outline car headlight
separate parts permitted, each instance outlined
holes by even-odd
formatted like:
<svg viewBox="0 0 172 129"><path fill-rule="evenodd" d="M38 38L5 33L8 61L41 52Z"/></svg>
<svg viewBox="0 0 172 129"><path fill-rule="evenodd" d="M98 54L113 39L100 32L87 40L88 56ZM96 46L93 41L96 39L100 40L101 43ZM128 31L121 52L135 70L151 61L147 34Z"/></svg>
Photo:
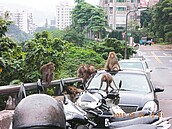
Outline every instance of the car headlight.
<svg viewBox="0 0 172 129"><path fill-rule="evenodd" d="M148 110L152 112L156 112L157 110L157 105L154 101L151 101L147 102L144 106L142 110Z"/></svg>

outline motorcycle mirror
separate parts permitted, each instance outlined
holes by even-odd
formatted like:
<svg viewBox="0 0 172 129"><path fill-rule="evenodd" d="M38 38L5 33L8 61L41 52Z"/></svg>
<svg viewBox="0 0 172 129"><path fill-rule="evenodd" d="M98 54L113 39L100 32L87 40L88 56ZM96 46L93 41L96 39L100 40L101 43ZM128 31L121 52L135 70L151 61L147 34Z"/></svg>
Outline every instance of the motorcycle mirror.
<svg viewBox="0 0 172 129"><path fill-rule="evenodd" d="M80 89L85 90L85 85L82 83L79 85Z"/></svg>

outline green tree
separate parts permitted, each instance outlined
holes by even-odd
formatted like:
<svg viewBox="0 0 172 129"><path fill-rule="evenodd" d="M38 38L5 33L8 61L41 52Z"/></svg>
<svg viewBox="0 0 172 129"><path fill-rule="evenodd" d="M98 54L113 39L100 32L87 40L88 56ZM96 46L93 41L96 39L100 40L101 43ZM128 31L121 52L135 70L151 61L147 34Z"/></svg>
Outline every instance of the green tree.
<svg viewBox="0 0 172 129"><path fill-rule="evenodd" d="M3 20L0 16L0 38L1 38L6 35L6 33L8 30L8 25L12 24L10 23L12 22L8 21Z"/></svg>
<svg viewBox="0 0 172 129"><path fill-rule="evenodd" d="M65 78L68 77L76 77L77 75L77 71L78 67L82 64L87 64L87 65L91 64L95 65L95 69L96 67L97 69L101 67L104 67L105 60L97 53L94 50L86 48L80 47L76 47L72 45L69 50L66 54L65 56L65 60L62 68L62 73L61 77Z"/></svg>
<svg viewBox="0 0 172 129"><path fill-rule="evenodd" d="M142 11L141 12L141 16L140 20L141 28L143 27L147 28L145 27L150 27L150 26L152 23L152 10L150 7L149 9Z"/></svg>
<svg viewBox="0 0 172 129"><path fill-rule="evenodd" d="M96 7L85 2L79 2L75 7L72 12L72 26L78 33L82 33L86 35L86 37L90 39L94 39L95 34L96 36L101 38L101 36L103 32L107 26L107 22L105 18L105 14L102 8L98 7Z"/></svg>
<svg viewBox="0 0 172 129"><path fill-rule="evenodd" d="M153 29L155 30L155 33L158 38L163 38L165 42L166 41L170 41L172 44L172 21L171 23L172 19L172 1L170 0L164 0L162 1L157 4L156 4L153 15L153 19L154 25Z"/></svg>
<svg viewBox="0 0 172 129"><path fill-rule="evenodd" d="M78 33L75 29L69 29L71 30L67 30L65 34L64 34L62 39L72 43L77 46L81 46L82 47L85 42L85 38L83 34L82 33Z"/></svg>
<svg viewBox="0 0 172 129"><path fill-rule="evenodd" d="M66 50L67 52L68 42L66 41L64 41L58 38L53 39L49 38L50 34L46 31L41 32L43 33L36 33L35 35L35 39L30 40L25 43L24 48L24 49L26 53L25 59L25 63L29 65L24 66L26 67L26 74L25 74L27 81L31 82L36 81L39 77L39 70L40 66L51 61L51 62L55 63L56 70L55 73L55 78L57 79L60 75L60 69L64 62L64 55Z"/></svg>

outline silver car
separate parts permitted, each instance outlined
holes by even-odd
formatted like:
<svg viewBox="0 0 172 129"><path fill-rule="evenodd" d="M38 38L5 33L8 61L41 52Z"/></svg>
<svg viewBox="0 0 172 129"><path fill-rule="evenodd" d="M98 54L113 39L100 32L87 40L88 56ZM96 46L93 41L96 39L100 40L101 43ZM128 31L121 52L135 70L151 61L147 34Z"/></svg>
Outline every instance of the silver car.
<svg viewBox="0 0 172 129"><path fill-rule="evenodd" d="M151 75L150 74L152 71L152 69L149 69L148 65L145 59L141 58L130 58L132 59L128 59L120 60L119 62L121 70L122 69L126 69L135 70L144 71L151 80Z"/></svg>

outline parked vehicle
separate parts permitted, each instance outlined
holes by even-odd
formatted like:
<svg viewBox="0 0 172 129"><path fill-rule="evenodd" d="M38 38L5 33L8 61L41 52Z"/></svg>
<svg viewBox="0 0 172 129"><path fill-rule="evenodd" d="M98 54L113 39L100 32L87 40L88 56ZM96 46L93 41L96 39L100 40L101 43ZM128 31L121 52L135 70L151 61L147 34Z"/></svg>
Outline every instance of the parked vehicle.
<svg viewBox="0 0 172 129"><path fill-rule="evenodd" d="M118 106L119 105L124 111L124 112L129 113L133 112L147 109L153 112L156 112L159 108L159 101L158 101L156 93L158 92L162 92L164 89L156 87L157 88L153 87L153 86L150 80L146 74L145 72L141 71L125 70L121 70L123 71L114 72L110 72L114 80L115 84L112 84L112 85L115 89L115 85L119 86L117 85L120 83L121 83L121 87L119 90L119 97L120 97ZM92 76L86 85L86 90L87 90L91 93L99 93L105 90L106 85L104 82L102 87L100 90L101 79L102 75L107 72L103 70L100 70L102 71L98 71L94 76ZM108 90L110 91L113 90L109 88ZM104 93L106 92L102 93L100 94L106 94Z"/></svg>
<svg viewBox="0 0 172 129"><path fill-rule="evenodd" d="M97 125L92 128L95 129L103 129L107 128L114 129L114 128L121 129L134 129L132 128L141 129L139 128L144 129L166 129L170 128L171 124L169 124L169 119L171 119L172 117L168 117L164 118L162 117L162 113L161 111L155 112L151 112L148 110L138 111L130 113L126 113L122 111L118 108L116 107L117 105L116 104L109 106L107 104L105 99L112 99L113 102L117 100L118 100L117 93L118 92L111 92L106 95L108 96L105 96L99 92L95 92L91 93L88 91L84 91L83 93L78 99L76 103L80 106L88 113L88 117L94 121Z"/></svg>
<svg viewBox="0 0 172 129"><path fill-rule="evenodd" d="M146 44L151 45L153 44L153 39L152 38L142 37L140 40L140 45L148 45Z"/></svg>
<svg viewBox="0 0 172 129"><path fill-rule="evenodd" d="M145 59L143 58L130 58L132 59L128 59L120 60L119 62L121 70L122 69L129 69L143 71L147 74L150 79L151 79L151 75L152 69L149 68L147 63Z"/></svg>
<svg viewBox="0 0 172 129"><path fill-rule="evenodd" d="M66 118L67 123L66 124L66 129L89 129L90 125L92 127L96 126L96 123L95 123L88 118L87 113L88 112L86 112L81 108L77 105L72 102L72 101L67 98L66 97L63 105L64 106L64 110Z"/></svg>

